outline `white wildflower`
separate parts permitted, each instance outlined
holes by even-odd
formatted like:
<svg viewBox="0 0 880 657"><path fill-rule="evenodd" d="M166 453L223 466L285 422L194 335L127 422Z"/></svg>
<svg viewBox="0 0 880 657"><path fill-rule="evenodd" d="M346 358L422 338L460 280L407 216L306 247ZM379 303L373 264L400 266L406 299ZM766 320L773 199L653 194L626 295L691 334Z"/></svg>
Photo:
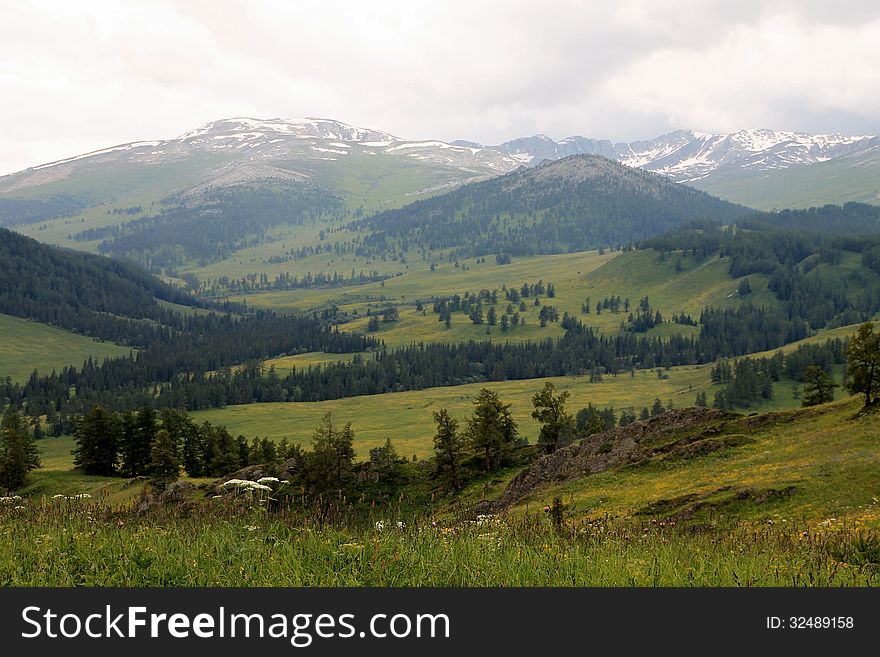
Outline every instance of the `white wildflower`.
<svg viewBox="0 0 880 657"><path fill-rule="evenodd" d="M397 528L401 530L406 529L406 523L401 521L397 521L396 526L397 524Z"/></svg>
<svg viewBox="0 0 880 657"><path fill-rule="evenodd" d="M238 490L246 490L250 491L254 490L271 491L272 489L268 486L259 483L254 481L238 479L231 479L221 485L221 488L234 487Z"/></svg>
<svg viewBox="0 0 880 657"><path fill-rule="evenodd" d="M275 483L280 482L280 479L276 477L272 477L268 476L267 477L263 477L257 480L258 485L259 484L264 484Z"/></svg>
<svg viewBox="0 0 880 657"><path fill-rule="evenodd" d="M380 520L375 523L375 530L380 532L384 530L385 528L385 522Z"/></svg>

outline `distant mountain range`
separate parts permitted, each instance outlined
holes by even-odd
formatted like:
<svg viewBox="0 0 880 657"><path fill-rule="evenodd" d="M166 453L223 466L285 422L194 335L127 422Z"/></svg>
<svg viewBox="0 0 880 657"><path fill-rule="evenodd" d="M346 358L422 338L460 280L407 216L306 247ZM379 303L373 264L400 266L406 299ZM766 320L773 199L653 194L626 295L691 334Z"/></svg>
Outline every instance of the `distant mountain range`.
<svg viewBox="0 0 880 657"><path fill-rule="evenodd" d="M332 119L258 119L241 117L214 121L174 139L127 143L37 166L0 178L0 199L52 197L59 206L58 195L75 197L84 206L119 199L129 193L167 194L260 181L312 181L348 196L353 206L358 202L373 209L394 207L427 194L572 155L600 155L629 166L657 172L733 201L761 208L810 205L851 200L873 202L880 200L879 180L880 137L837 134L811 135L793 132L755 129L724 135L681 130L649 140L624 143L575 136L556 141L544 135L525 137L489 147L472 141L406 140L384 131L356 127ZM14 223L14 216L0 208L0 224ZM809 203L799 201L799 193L809 197ZM790 171L810 173L792 177Z"/></svg>

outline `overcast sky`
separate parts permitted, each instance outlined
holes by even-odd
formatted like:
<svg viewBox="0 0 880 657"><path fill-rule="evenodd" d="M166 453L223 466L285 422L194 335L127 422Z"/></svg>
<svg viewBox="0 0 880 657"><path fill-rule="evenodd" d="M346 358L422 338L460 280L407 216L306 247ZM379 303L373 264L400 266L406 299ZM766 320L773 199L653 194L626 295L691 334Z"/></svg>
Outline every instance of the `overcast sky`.
<svg viewBox="0 0 880 657"><path fill-rule="evenodd" d="M171 138L214 119L235 116L272 117L318 116L385 130L405 138L470 139L488 144L541 132L558 139L574 134L623 141L652 137L681 127L721 133L751 127L859 134L880 134L880 3L875 1L657 0L638 1L456 0L430 2L415 0L185 0L29 1L0 0L0 174L115 144L137 140Z"/></svg>

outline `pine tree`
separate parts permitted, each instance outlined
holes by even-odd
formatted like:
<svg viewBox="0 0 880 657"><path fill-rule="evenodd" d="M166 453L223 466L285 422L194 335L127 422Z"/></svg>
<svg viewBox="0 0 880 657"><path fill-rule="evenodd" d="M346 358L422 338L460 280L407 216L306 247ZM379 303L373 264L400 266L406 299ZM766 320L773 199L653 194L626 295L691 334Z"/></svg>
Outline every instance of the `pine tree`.
<svg viewBox="0 0 880 657"><path fill-rule="evenodd" d="M121 447L122 459L122 470L125 475L132 477L146 474L150 461L151 448L158 432L157 414L155 410L145 405L138 412L133 420L133 427L129 418L123 418L124 429Z"/></svg>
<svg viewBox="0 0 880 657"><path fill-rule="evenodd" d="M74 433L74 438L76 445L74 452L74 465L88 475L115 476L119 455L119 443L120 425L117 417L106 412L102 406L97 405L77 423Z"/></svg>
<svg viewBox="0 0 880 657"><path fill-rule="evenodd" d="M833 401L834 395L834 389L837 385L821 366L815 365L811 365L806 370L804 376L804 386L802 404L804 407L817 405Z"/></svg>
<svg viewBox="0 0 880 657"><path fill-rule="evenodd" d="M510 412L510 404L502 404L496 392L486 388L482 388L474 402L475 408L473 415L468 421L467 434L473 449L483 453L486 472L490 471L504 453L511 448L518 432L516 424Z"/></svg>
<svg viewBox="0 0 880 657"><path fill-rule="evenodd" d="M865 408L875 403L880 392L880 333L875 332L873 322L869 322L860 326L857 333L851 340L846 352L848 361L847 373L848 377L847 388L851 394L865 394Z"/></svg>
<svg viewBox="0 0 880 657"><path fill-rule="evenodd" d="M163 429L158 431L151 450L151 458L148 470L150 477L150 482L157 490L162 491L171 483L177 480L179 476L180 463L176 455L176 446L168 431Z"/></svg>
<svg viewBox="0 0 880 657"><path fill-rule="evenodd" d="M321 423L316 429L313 435L313 448L307 463L307 468L310 481L316 492L320 493L345 489L353 476L353 464L355 453L353 446L354 431L348 422L341 431L333 422L331 412L328 411L322 418Z"/></svg>
<svg viewBox="0 0 880 657"><path fill-rule="evenodd" d="M656 417L666 411L665 410L659 398L656 398L651 409L651 415Z"/></svg>
<svg viewBox="0 0 880 657"><path fill-rule="evenodd" d="M466 443L462 435L458 433L458 421L451 417L446 408L442 408L433 414L437 427L437 432L434 438L435 459L438 476L447 481L454 490L459 488L459 475L460 465L465 455Z"/></svg>
<svg viewBox="0 0 880 657"><path fill-rule="evenodd" d="M400 476L401 472L400 458L390 439L386 437L386 442L382 447L372 448L370 451L370 462L374 471L378 476L381 481L392 484L395 483Z"/></svg>
<svg viewBox="0 0 880 657"><path fill-rule="evenodd" d="M9 407L6 412L0 425L0 488L10 491L18 489L26 483L27 475L31 470L41 467L37 448L33 436L29 430L23 417Z"/></svg>
<svg viewBox="0 0 880 657"><path fill-rule="evenodd" d="M565 411L565 403L570 394L567 390L557 395L555 385L548 380L541 391L533 395L532 402L535 409L531 416L542 424L539 435L538 442L547 453L553 452L556 448L565 444L573 433L573 418Z"/></svg>

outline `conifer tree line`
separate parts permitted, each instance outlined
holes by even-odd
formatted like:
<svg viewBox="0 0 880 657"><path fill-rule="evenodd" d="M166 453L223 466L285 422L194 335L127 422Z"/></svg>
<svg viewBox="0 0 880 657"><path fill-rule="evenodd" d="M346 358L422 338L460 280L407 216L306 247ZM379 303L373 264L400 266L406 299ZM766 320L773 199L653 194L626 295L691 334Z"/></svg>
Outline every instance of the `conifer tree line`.
<svg viewBox="0 0 880 657"><path fill-rule="evenodd" d="M376 343L361 335L323 329L308 320L269 315L265 320L229 325L253 327L244 342L240 331L230 330L222 341L215 335L210 340L184 335L173 349L149 349L127 358L109 360L99 365L89 361L81 371L68 366L59 374L32 377L23 386L8 380L0 385L0 394L16 409L26 408L31 416L48 412L49 407L62 414L80 414L95 404L119 411L147 405L192 410L267 401L317 401L372 394L478 382L512 380L571 375L617 375L639 369L713 362L717 359L772 349L808 336L807 325L747 304L737 309L707 309L701 314L699 336L650 337L627 332L619 335L600 335L567 313L560 321L566 332L562 338L514 344L470 341L458 344L429 343L388 350L380 349L365 357L358 356L351 362L293 371L283 378L253 362L233 371L226 366L264 353L291 341L305 351L361 351ZM291 336L285 330L295 320L316 330Z"/></svg>
<svg viewBox="0 0 880 657"><path fill-rule="evenodd" d="M833 389L838 386L833 379L833 366L847 363L847 355L850 349L850 340L830 339L823 343L802 345L788 354L779 351L771 357L744 357L732 361L724 360L713 365L710 371L712 384L726 386L715 392L712 405L717 408L743 408L774 397L773 384L780 381L783 376L795 381L803 382L810 391L804 398L804 405L813 405L833 400ZM707 406L704 392L703 397L697 400L697 405Z"/></svg>

